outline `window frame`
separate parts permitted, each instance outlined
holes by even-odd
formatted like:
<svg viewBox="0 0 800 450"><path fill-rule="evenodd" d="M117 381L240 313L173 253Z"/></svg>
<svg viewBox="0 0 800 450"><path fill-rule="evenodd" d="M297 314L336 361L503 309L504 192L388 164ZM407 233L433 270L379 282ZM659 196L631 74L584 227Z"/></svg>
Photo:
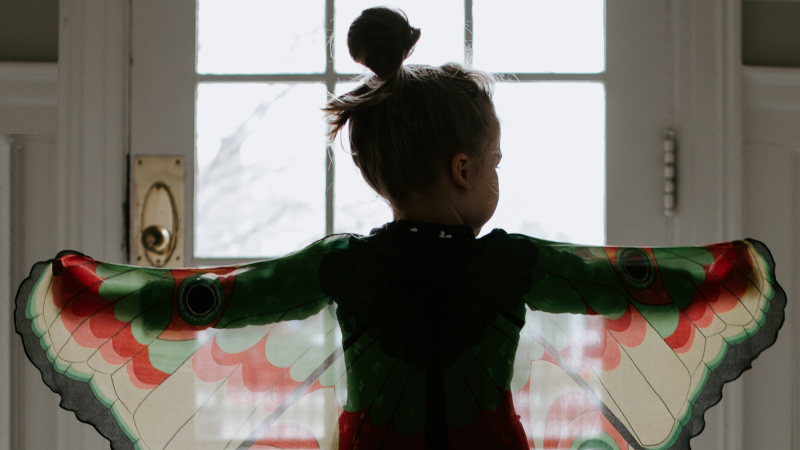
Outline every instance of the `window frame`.
<svg viewBox="0 0 800 450"><path fill-rule="evenodd" d="M195 91L200 83L237 83L258 82L281 83L324 83L328 93L334 93L337 83L350 82L361 73L340 73L335 70L335 54L333 45L335 21L335 0L325 0L325 54L326 62L325 71L321 73L230 74L215 74L197 73L197 37L195 41ZM522 82L582 82L601 83L606 90L607 62L606 0L604 0L603 28L604 32L604 68L602 72L592 73L550 73L508 72L498 73L504 80ZM326 153L325 236L334 234L335 185L335 152L330 144L325 149ZM464 63L470 63L473 44L473 0L464 0ZM194 257L195 241L190 242L193 260L202 265L236 264L268 259L270 257ZM196 202L197 183L195 185L191 202ZM192 226L196 228L196 216Z"/></svg>

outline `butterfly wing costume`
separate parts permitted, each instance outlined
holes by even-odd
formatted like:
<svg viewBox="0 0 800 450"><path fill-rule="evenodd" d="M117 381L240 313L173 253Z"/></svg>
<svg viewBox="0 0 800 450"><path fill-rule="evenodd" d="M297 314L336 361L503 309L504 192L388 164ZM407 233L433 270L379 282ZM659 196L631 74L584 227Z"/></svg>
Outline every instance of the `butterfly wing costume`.
<svg viewBox="0 0 800 450"><path fill-rule="evenodd" d="M62 396L61 406L92 425L119 450L203 449L516 448L689 449L689 440L703 429L703 412L720 400L723 384L738 377L773 342L784 319L785 293L775 280L773 259L764 244L750 239L700 247L660 248L591 247L545 241L497 230L477 240L468 227L400 222L387 224L369 236L333 235L283 258L213 269L155 269L102 263L75 252L62 252L55 259L36 265L17 293L15 319L29 359L38 367L47 386Z"/></svg>

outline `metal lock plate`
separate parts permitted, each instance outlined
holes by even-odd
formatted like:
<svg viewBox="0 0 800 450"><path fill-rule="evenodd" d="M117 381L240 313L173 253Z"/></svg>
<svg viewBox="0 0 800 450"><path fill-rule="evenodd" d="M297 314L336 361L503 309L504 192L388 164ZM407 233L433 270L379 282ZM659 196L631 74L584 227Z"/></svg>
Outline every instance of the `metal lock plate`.
<svg viewBox="0 0 800 450"><path fill-rule="evenodd" d="M181 267L185 265L184 250L184 180L185 166L183 156L137 156L132 159L132 222L131 233L132 263L140 266L159 267Z"/></svg>

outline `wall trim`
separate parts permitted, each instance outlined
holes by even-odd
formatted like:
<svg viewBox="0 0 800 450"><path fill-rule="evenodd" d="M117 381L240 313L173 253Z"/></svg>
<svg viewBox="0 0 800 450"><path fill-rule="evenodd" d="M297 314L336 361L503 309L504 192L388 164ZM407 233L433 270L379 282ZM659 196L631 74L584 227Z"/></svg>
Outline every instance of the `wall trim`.
<svg viewBox="0 0 800 450"><path fill-rule="evenodd" d="M58 72L56 63L18 63L0 62L0 132L8 134L55 134L57 127Z"/></svg>
<svg viewBox="0 0 800 450"><path fill-rule="evenodd" d="M724 164L722 177L723 191L722 236L723 240L741 239L743 231L744 192L742 187L743 179L742 97L741 64L741 18L742 2L738 0L720 0L722 28L716 33L722 55L719 65L719 77L723 87L719 103L720 129L722 138L720 148ZM724 448L730 450L742 450L744 446L744 385L741 380L727 385L727 399L724 403Z"/></svg>
<svg viewBox="0 0 800 450"><path fill-rule="evenodd" d="M800 83L800 68L780 68L747 66L742 68L744 117L744 141L750 144L764 144L788 146L800 151Z"/></svg>
<svg viewBox="0 0 800 450"><path fill-rule="evenodd" d="M800 450L800 387L796 376L793 376L791 390L792 407L791 434L791 446L793 450ZM795 205L792 229L795 236L793 250L797 262L794 263L794 271L791 283L792 295L796 295L800 290L800 256L800 239L796 238L800 235L800 207ZM794 375L800 372L800 338L795 325L792 330L790 335L793 339L791 355ZM787 319L792 324L796 324L800 318L800 309L792 307ZM800 180L794 179L794 201L796 205L800 202ZM796 157L795 171L800 175L800 157ZM800 97L795 97L798 101L797 103L800 107ZM799 72L797 77L800 78L800 70ZM800 149L800 145L794 150Z"/></svg>
<svg viewBox="0 0 800 450"><path fill-rule="evenodd" d="M0 62L0 104L5 105L42 106L57 107L57 63L28 63Z"/></svg>
<svg viewBox="0 0 800 450"><path fill-rule="evenodd" d="M11 279L11 155L14 140L7 136L0 135L0 290L0 324L11 324L14 295ZM0 450L11 450L11 384L3 381L0 385ZM0 337L0 380L11 380L11 340L13 332L13 327L5 326Z"/></svg>
<svg viewBox="0 0 800 450"><path fill-rule="evenodd" d="M761 151L768 149L792 151L800 155L800 131L797 126L800 122L800 69L794 68L750 67L742 68L743 86L744 124L743 131L745 144L752 151ZM800 450L800 387L795 376L792 385L792 412L791 445L793 449ZM791 330L789 336L793 338L791 357L795 374L800 368L800 337L792 324L796 324L800 313L796 307L789 307L787 311L787 321L784 327ZM790 274L787 289L794 293L800 292L800 265L795 263L794 273ZM796 207L793 219L794 236L800 236L800 207ZM800 200L800 183L795 180L794 201ZM800 255L800 239L794 239L793 255ZM800 164L795 170L800 170Z"/></svg>
<svg viewBox="0 0 800 450"><path fill-rule="evenodd" d="M61 249L74 249L101 260L112 262L125 262L125 213L127 181L129 69L130 65L129 24L130 1L84 0L61 0L59 4L59 37L56 180L59 190L54 193L57 206L54 217L57 246ZM60 411L56 417L57 450L90 449L108 449L108 442L90 426L78 422L72 413Z"/></svg>

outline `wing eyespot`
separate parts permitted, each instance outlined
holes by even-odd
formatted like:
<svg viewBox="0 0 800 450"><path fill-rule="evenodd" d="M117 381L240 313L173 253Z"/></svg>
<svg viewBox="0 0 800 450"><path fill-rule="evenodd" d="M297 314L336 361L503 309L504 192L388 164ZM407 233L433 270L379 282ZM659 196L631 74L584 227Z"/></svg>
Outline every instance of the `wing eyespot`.
<svg viewBox="0 0 800 450"><path fill-rule="evenodd" d="M637 248L625 248L619 250L616 255L616 267L626 285L635 290L645 290L650 288L656 280L656 269L652 259L648 253L641 249Z"/></svg>
<svg viewBox="0 0 800 450"><path fill-rule="evenodd" d="M181 283L178 294L177 308L179 314L183 320L192 325L206 325L213 322L221 315L225 305L225 297L224 290L219 280L206 278L199 276L194 276L186 279Z"/></svg>

